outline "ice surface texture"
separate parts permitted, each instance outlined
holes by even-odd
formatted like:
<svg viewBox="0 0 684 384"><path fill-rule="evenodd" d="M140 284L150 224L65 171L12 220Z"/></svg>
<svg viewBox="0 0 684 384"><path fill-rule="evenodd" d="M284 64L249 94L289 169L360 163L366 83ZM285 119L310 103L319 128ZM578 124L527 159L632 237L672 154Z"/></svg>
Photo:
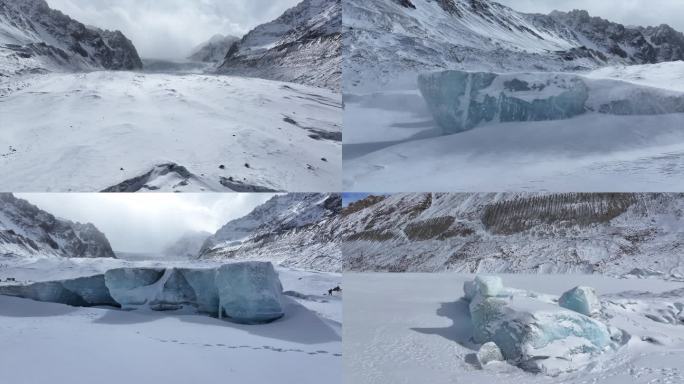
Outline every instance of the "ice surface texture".
<svg viewBox="0 0 684 384"><path fill-rule="evenodd" d="M527 370L553 375L582 367L595 355L604 351L614 345L611 330L604 324L587 316L562 308L550 301L528 292L510 291L508 296L487 296L478 291L473 295L473 285L465 285L466 298L470 297L470 313L473 324L473 340L478 343L495 343L506 360ZM477 290L498 285L496 278L480 279L474 281ZM505 292L501 285L499 290L492 293Z"/></svg>
<svg viewBox="0 0 684 384"><path fill-rule="evenodd" d="M590 287L578 286L566 292L560 297L559 302L560 306L587 316L594 316L600 313L601 309L601 303L594 289Z"/></svg>
<svg viewBox="0 0 684 384"><path fill-rule="evenodd" d="M489 342L482 345L478 351L476 355L479 362L484 367L487 363L495 361L503 361L504 359L501 351L497 345L493 342Z"/></svg>
<svg viewBox="0 0 684 384"><path fill-rule="evenodd" d="M176 310L188 306L199 312L241 323L252 324L266 323L284 316L282 301L282 286L277 273L270 262L238 262L211 269L162 268L124 268L109 270L103 275L61 281L43 282L22 286L0 286L0 294L28 298L39 301L53 302L76 306L94 306L103 305L120 307L126 309L148 308L155 311Z"/></svg>
<svg viewBox="0 0 684 384"><path fill-rule="evenodd" d="M558 120L567 119L590 112L618 115L649 115L684 112L684 93L638 85L622 81L588 78L580 75L563 73L524 73L502 74L451 70L420 75L418 79L419 88L437 123L448 133L463 132L488 122L509 122Z"/></svg>
<svg viewBox="0 0 684 384"><path fill-rule="evenodd" d="M282 301L282 285L271 263L267 262L251 262L225 265L217 269L216 284L218 290L220 303L219 308L219 316L226 315L235 321L244 323L265 322L279 318L283 316Z"/></svg>

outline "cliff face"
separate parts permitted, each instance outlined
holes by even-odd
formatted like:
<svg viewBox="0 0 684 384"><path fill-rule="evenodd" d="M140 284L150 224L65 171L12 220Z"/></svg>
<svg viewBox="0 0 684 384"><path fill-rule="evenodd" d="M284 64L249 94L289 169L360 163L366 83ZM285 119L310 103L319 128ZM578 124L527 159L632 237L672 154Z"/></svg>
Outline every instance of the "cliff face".
<svg viewBox="0 0 684 384"><path fill-rule="evenodd" d="M340 0L304 0L297 6L288 10L279 18L269 23L258 26L246 35L236 44L232 46L219 68L219 72L285 81L321 87L339 91L341 78L341 43L342 6Z"/></svg>
<svg viewBox="0 0 684 384"><path fill-rule="evenodd" d="M16 198L12 194L2 193L0 197L0 255L29 256L37 255L88 258L95 258L104 257L115 258L114 253L105 235L92 224L82 224L59 219L24 200Z"/></svg>
<svg viewBox="0 0 684 384"><path fill-rule="evenodd" d="M49 7L45 0L0 0L0 73L6 76L19 73L45 71L105 69L116 70L132 70L142 68L142 62L133 44L120 31L109 31L87 26Z"/></svg>
<svg viewBox="0 0 684 384"><path fill-rule="evenodd" d="M292 193L277 196L258 207L245 217L229 222L206 241L200 252L200 259L223 259L266 260L285 266L325 271L339 272L342 267L342 258L337 231L341 208L341 196L337 194L323 194Z"/></svg>
<svg viewBox="0 0 684 384"><path fill-rule="evenodd" d="M438 271L535 273L539 272L624 273L636 268L649 268L668 272L679 265L681 257L676 250L684 244L684 235L678 229L684 222L684 195L678 194L467 194L399 194L381 198L370 198L347 208L339 225L346 270L358 271Z"/></svg>

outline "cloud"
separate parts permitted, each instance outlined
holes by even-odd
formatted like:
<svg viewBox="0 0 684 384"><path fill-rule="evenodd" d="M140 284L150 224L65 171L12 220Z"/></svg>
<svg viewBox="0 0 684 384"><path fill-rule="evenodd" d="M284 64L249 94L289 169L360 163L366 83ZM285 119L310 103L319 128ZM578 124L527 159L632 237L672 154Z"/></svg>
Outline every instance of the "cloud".
<svg viewBox="0 0 684 384"><path fill-rule="evenodd" d="M106 235L115 251L156 253L188 231L201 231L214 232L229 221L243 216L273 196L272 194L118 194L41 193L43 194L16 194L17 197L25 199L56 216L73 221L93 223Z"/></svg>
<svg viewBox="0 0 684 384"><path fill-rule="evenodd" d="M301 0L118 0L47 0L50 6L85 24L107 29L120 30L133 41L141 56L148 58L177 59L186 57L194 47L206 41L215 34L242 36L258 25L275 19L288 9L297 4Z"/></svg>
<svg viewBox="0 0 684 384"><path fill-rule="evenodd" d="M554 10L568 11L575 9L582 9L587 10L594 16L598 16L608 20L628 25L651 26L667 24L680 31L684 31L684 1L679 0L559 0L496 0L499 2L519 11L525 12L548 13Z"/></svg>

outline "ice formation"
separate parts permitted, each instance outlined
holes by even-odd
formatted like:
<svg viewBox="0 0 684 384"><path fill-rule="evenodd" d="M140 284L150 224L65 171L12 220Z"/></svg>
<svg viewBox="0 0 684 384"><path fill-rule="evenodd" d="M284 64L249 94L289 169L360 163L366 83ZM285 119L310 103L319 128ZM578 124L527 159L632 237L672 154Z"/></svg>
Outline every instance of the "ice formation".
<svg viewBox="0 0 684 384"><path fill-rule="evenodd" d="M600 313L601 309L601 303L594 289L590 287L578 286L562 294L559 300L559 305L565 308L582 314L586 316L594 316Z"/></svg>
<svg viewBox="0 0 684 384"><path fill-rule="evenodd" d="M503 361L504 359L501 351L497 345L493 342L489 342L482 345L478 351L476 355L479 362L482 366L494 361Z"/></svg>
<svg viewBox="0 0 684 384"><path fill-rule="evenodd" d="M436 122L448 133L462 132L488 122L542 121L567 119L590 112L618 115L651 115L684 112L684 94L675 91L649 87L618 80L598 79L567 73L523 73L499 74L488 72L471 72L451 70L420 75L418 79L419 88Z"/></svg>
<svg viewBox="0 0 684 384"><path fill-rule="evenodd" d="M484 344L494 342L506 360L527 370L553 375L577 369L587 364L593 356L617 345L616 339L622 335L601 322L585 315L562 308L543 296L524 291L507 291L496 277L482 278L478 277L469 285L464 286L473 324L473 338L475 342ZM506 291L509 295L499 295Z"/></svg>
<svg viewBox="0 0 684 384"><path fill-rule="evenodd" d="M109 270L103 275L67 280L35 283L30 285L0 286L0 294L28 298L39 301L53 302L76 306L114 306L126 309L148 308L155 311L176 310L185 307L191 307L199 312L241 323L254 324L265 323L278 319L284 315L282 300L282 286L277 273L270 262L239 262L224 265L218 268L206 269L171 268L122 268Z"/></svg>
<svg viewBox="0 0 684 384"><path fill-rule="evenodd" d="M267 322L284 316L282 305L282 286L273 267L270 262L251 262L224 265L217 270L216 283L219 295L219 316L227 316L234 321L244 323Z"/></svg>

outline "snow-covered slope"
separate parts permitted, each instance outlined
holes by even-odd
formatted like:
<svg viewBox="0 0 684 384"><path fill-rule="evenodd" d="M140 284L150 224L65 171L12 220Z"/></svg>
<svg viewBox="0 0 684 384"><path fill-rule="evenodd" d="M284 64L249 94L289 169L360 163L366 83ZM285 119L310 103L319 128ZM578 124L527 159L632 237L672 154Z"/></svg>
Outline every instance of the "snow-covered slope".
<svg viewBox="0 0 684 384"><path fill-rule="evenodd" d="M438 271L538 273L542 272L625 273L637 268L657 270L666 275L684 277L683 260L678 250L684 243L684 194L529 194L525 193L479 194L436 193L432 194L396 194L386 198L352 204L344 210L341 228L345 269L356 271Z"/></svg>
<svg viewBox="0 0 684 384"><path fill-rule="evenodd" d="M110 191L114 192L159 191L312 191L340 190L341 149L341 96L328 90L267 80L222 76L180 75L101 71L84 74L57 74L27 77L10 81L7 88L0 88L2 111L0 115L0 171L3 189L15 192L62 191Z"/></svg>
<svg viewBox="0 0 684 384"><path fill-rule="evenodd" d="M45 0L0 0L0 77L17 74L48 71L101 69L122 70L138 69L142 67L142 63L134 46L121 32L102 30L87 26L70 18L59 11L51 9Z"/></svg>
<svg viewBox="0 0 684 384"><path fill-rule="evenodd" d="M207 232L203 232L187 232L178 239L163 249L162 253L165 258L176 259L190 259L196 257L201 249L204 243L212 234Z"/></svg>
<svg viewBox="0 0 684 384"><path fill-rule="evenodd" d="M340 194L291 193L274 197L254 210L246 216L227 223L205 242L199 256L203 259L246 259L267 260L286 266L315 270L336 272L341 270L341 253L336 230L339 223L341 207L341 198Z"/></svg>
<svg viewBox="0 0 684 384"><path fill-rule="evenodd" d="M344 89L349 92L414 86L416 73L441 69L473 69L493 71L514 71L518 70L559 71L595 68L613 63L640 64L684 59L684 35L665 25L646 28L624 26L591 16L585 11L555 12L550 15L524 14L490 0L350 0L343 3L344 57Z"/></svg>
<svg viewBox="0 0 684 384"><path fill-rule="evenodd" d="M344 344L345 383L353 384L394 384L401 383L462 384L518 383L533 384L583 384L587 383L622 384L683 383L684 377L681 361L684 357L684 323L662 321L666 317L673 320L679 312L682 317L682 284L658 279L620 279L597 275L501 275L505 286L535 292L538 298L556 299L565 291L579 285L594 287L604 307L599 320L624 332L621 346L591 359L589 367L555 377L529 372L505 362L494 361L481 367L476 356L480 345L473 340L474 323L467 302L463 296L463 284L475 276L450 273L393 274L389 273L345 273ZM577 347L574 352L583 351L574 341L559 343L545 340L536 345L547 347L548 354L539 357L540 363L557 351ZM544 331L536 326L516 328L516 319L511 319L508 332L525 331L538 332L533 337ZM564 364L577 364L582 360L569 357ZM557 321L558 326L569 326L569 321Z"/></svg>
<svg viewBox="0 0 684 384"><path fill-rule="evenodd" d="M288 10L276 20L259 26L244 36L240 42L232 46L218 72L265 78L298 83L328 88L336 91L340 91L341 71L341 39L342 8L340 0L303 0L300 4Z"/></svg>
<svg viewBox="0 0 684 384"><path fill-rule="evenodd" d="M341 275L277 269L286 296L283 301L286 316L270 324L258 325L235 324L183 310L162 312L142 311L125 311L107 307L85 308L0 296L0 340L5 351L14 351L0 359L3 381L18 383L40 383L53 381L61 383L85 384L102 375L100 383L112 384L134 382L179 384L197 381L206 382L265 383L281 381L285 377L299 383L314 384L323 383L342 384L342 296L323 296L327 290L341 283ZM216 267L221 264L202 261L148 261L134 262L117 259L83 259L45 258L29 260L16 258L8 260L0 257L0 286L76 278L104 273L112 268L199 268ZM65 346L83 352L78 354L64 353ZM17 282L5 282L9 278L15 278ZM41 351L38 357L33 351Z"/></svg>
<svg viewBox="0 0 684 384"><path fill-rule="evenodd" d="M53 256L87 258L114 258L115 256L107 239L93 224L81 224L59 219L24 200L19 199L8 193L0 193L0 255L5 256L23 257L34 256Z"/></svg>
<svg viewBox="0 0 684 384"><path fill-rule="evenodd" d="M679 192L684 186L675 176L684 166L684 113L652 114L678 111L668 106L680 105L684 75L684 60L657 64L612 66L578 74L557 75L562 77L584 79L589 94L580 115L571 118L555 106L571 111L572 102L582 101L567 94L552 108L540 108L543 113L556 114L559 120L507 122L500 115L470 131L444 137L444 130L435 120L441 107L432 98L432 112L418 91L401 91L345 96L345 164L345 190L358 191L413 192L411 185L421 185L424 191L522 191L527 190L572 191ZM518 102L533 94L516 112L514 107L502 115L522 117L535 104L550 101L543 94L554 89L552 80L557 74L532 71L525 76L537 85L526 95L522 88ZM443 87L445 111L453 111L459 100L455 95L460 92L456 81ZM522 83L513 80L496 90L502 96ZM488 92L471 99L473 107L494 96ZM477 86L473 86L471 95L478 93ZM522 120L541 119L530 115ZM498 79L517 75L507 73ZM618 115L606 115L619 110Z"/></svg>
<svg viewBox="0 0 684 384"><path fill-rule="evenodd" d="M234 36L226 36L218 34L214 36L208 41L200 45L194 49L188 58L189 60L199 62L222 63L231 47L241 39Z"/></svg>

